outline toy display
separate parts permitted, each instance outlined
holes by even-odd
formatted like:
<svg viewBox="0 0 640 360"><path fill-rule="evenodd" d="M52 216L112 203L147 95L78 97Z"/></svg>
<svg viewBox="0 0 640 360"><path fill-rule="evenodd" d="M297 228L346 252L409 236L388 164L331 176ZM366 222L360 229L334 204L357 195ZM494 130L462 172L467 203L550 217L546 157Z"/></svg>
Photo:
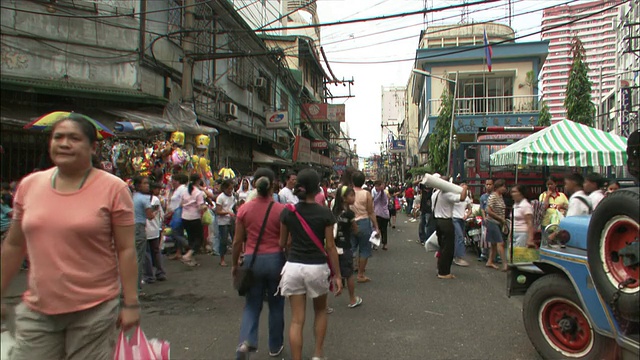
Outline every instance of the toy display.
<svg viewBox="0 0 640 360"><path fill-rule="evenodd" d="M172 172L181 171L199 174L210 187L214 182L214 176L219 174L223 178L235 178L235 172L229 168L223 168L219 171L212 171L209 150L211 139L209 135L202 134L191 137L180 131L169 134L169 140L166 140L167 134L159 134L145 140L133 139L124 139L113 137L102 141L102 147L97 155L99 163L102 169L124 179L131 179L136 175L149 176L152 180L166 184L170 183Z"/></svg>

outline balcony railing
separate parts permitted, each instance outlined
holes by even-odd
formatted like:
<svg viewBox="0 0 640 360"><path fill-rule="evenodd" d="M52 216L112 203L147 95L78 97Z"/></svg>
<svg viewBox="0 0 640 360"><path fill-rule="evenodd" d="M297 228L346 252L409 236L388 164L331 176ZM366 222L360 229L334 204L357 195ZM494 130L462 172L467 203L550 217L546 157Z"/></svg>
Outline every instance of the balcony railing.
<svg viewBox="0 0 640 360"><path fill-rule="evenodd" d="M539 112L538 95L516 95L514 96L506 96L477 98L457 98L456 101L455 111L457 115L481 115L504 114L517 114ZM441 99L434 99L429 101L429 116L438 116L440 109Z"/></svg>

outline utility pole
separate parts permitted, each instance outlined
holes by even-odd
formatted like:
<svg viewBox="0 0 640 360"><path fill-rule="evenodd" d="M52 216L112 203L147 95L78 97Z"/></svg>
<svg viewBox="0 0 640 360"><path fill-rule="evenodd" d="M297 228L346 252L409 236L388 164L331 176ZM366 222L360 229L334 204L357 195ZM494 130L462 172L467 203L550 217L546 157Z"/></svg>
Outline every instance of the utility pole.
<svg viewBox="0 0 640 360"><path fill-rule="evenodd" d="M184 9L185 13L184 20L184 27L186 31L182 44L184 55L183 59L182 84L182 101L188 103L193 103L194 96L193 93L193 64L194 60L191 56L194 52L196 38L193 36L195 20L195 13L196 9L195 4L195 0L185 0L185 5Z"/></svg>

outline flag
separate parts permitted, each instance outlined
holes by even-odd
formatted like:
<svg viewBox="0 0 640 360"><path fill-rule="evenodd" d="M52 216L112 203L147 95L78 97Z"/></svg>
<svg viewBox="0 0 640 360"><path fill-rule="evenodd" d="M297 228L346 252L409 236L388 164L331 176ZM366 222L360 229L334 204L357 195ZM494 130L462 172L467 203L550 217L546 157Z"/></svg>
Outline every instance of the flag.
<svg viewBox="0 0 640 360"><path fill-rule="evenodd" d="M484 39L485 53L487 64L487 65L489 72L491 72L492 66L491 58L493 54L492 49L488 41L487 35L486 33L486 29L484 29Z"/></svg>

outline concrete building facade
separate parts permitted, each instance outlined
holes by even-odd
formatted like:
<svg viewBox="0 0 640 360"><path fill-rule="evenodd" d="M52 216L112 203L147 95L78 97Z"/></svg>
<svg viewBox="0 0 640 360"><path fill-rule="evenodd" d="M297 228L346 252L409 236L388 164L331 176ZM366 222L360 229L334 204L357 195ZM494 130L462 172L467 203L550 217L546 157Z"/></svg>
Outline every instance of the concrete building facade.
<svg viewBox="0 0 640 360"><path fill-rule="evenodd" d="M543 66L540 80L543 97L549 107L553 122L565 119L566 111L563 106L569 73L573 59L570 53L572 39L577 36L583 43L586 53L586 63L589 69L589 77L592 83L592 99L597 103L599 98L613 90L616 85L614 75L616 71L616 31L614 23L620 10L613 6L621 4L621 0L600 0L587 3L580 3L576 5L566 5L551 7L543 10L541 39L549 41L549 55Z"/></svg>

